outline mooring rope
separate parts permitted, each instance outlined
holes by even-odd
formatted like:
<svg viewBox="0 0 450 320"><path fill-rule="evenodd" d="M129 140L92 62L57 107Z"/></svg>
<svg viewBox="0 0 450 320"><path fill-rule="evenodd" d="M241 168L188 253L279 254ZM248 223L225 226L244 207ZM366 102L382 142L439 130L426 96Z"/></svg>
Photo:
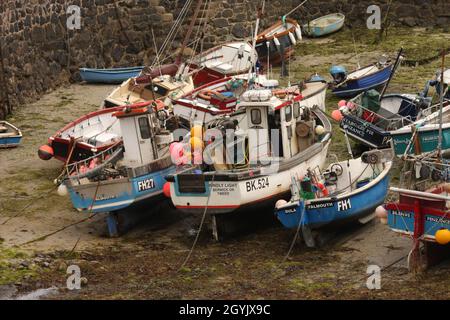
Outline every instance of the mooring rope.
<svg viewBox="0 0 450 320"><path fill-rule="evenodd" d="M200 225L197 232L196 237L187 256L186 257L179 269L179 271L183 269L189 260L195 248L199 238L201 232L203 227L206 216L209 203L212 194L211 191L208 197L202 217ZM215 175L213 175L212 178L211 183L213 183L215 178Z"/></svg>

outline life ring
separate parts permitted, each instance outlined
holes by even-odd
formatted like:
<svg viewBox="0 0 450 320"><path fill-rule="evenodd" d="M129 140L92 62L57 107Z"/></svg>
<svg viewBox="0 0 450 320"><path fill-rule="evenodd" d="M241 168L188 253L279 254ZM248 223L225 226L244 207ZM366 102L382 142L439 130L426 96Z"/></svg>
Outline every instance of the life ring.
<svg viewBox="0 0 450 320"><path fill-rule="evenodd" d="M325 186L324 184L320 183L314 183L315 187L319 190L322 196L323 197L327 197L329 195L329 191L328 190Z"/></svg>
<svg viewBox="0 0 450 320"><path fill-rule="evenodd" d="M198 97L199 97L205 100L209 101L215 95L219 95L221 94L217 91L212 90L208 89L204 89L206 90L203 90L198 93Z"/></svg>

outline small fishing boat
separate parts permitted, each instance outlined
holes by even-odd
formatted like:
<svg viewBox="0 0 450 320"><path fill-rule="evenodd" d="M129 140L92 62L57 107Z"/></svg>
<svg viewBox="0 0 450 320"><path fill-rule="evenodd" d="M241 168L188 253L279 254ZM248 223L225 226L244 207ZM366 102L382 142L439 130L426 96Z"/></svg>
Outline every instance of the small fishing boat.
<svg viewBox="0 0 450 320"><path fill-rule="evenodd" d="M96 213L110 213L108 220L108 226L111 236L120 233L119 227L122 220L127 218L122 215L119 219L118 214L112 214L118 211L144 202L149 208L164 199L163 194L164 177L176 171L169 152L169 146L173 139L171 132L162 127L157 115L158 109L149 102L147 106L136 108L123 107L113 112L112 117L117 119L122 135L122 140L108 149L89 158L72 164L67 167L68 174L63 183L68 190L73 206L81 212Z"/></svg>
<svg viewBox="0 0 450 320"><path fill-rule="evenodd" d="M391 146L396 156L401 157L405 157L413 154L417 155L435 152L438 147L440 131L442 130L442 141L441 150L444 151L450 149L450 104L448 104L442 110L443 123L442 128L439 123L440 111L436 111L431 115L417 121L412 124L394 131L390 131L391 137Z"/></svg>
<svg viewBox="0 0 450 320"><path fill-rule="evenodd" d="M188 94L173 102L173 113L183 122L186 127L190 127L190 123L207 123L216 118L236 111L239 99L248 87L248 75L240 75L221 79L197 88ZM302 82L287 89L280 89L278 81L276 80L267 79L265 75L252 74L250 84L255 88L271 90L274 95L283 98L290 95L302 95L301 105L304 107L317 107L324 112L325 106L326 91L328 87L326 81L317 76L312 79Z"/></svg>
<svg viewBox="0 0 450 320"><path fill-rule="evenodd" d="M288 59L293 53L293 47L302 40L302 34L300 26L296 20L289 18L284 19L284 18L257 35L256 44L255 48L258 54L260 63L265 66L269 63L271 65L277 65L281 63L283 59Z"/></svg>
<svg viewBox="0 0 450 320"><path fill-rule="evenodd" d="M380 98L380 93L375 90L369 90L359 95L348 102L343 101L339 109L340 113L337 118L340 123L340 128L342 132L358 142L369 147L374 148L381 149L390 147L391 131L404 127L411 124L421 117L431 113L437 108L431 106L432 98L422 94L418 95L408 94L387 94Z"/></svg>
<svg viewBox="0 0 450 320"><path fill-rule="evenodd" d="M22 138L22 134L20 130L16 127L8 122L4 121L0 121L0 148L10 148L17 147L20 143Z"/></svg>
<svg viewBox="0 0 450 320"><path fill-rule="evenodd" d="M345 19L345 15L338 13L334 13L316 19L307 23L307 24L303 25L303 31L307 36L312 37L321 37L339 31L344 25Z"/></svg>
<svg viewBox="0 0 450 320"><path fill-rule="evenodd" d="M302 95L285 94L283 98L274 94L272 90L264 89L249 89L241 97L236 112L213 120L204 126L206 132L203 137L208 145L201 161L201 165L196 165L202 153L193 154L194 164L186 164L178 169L178 173L167 177L170 187L170 196L175 207L185 212L200 214L206 213L212 216L214 238L220 239L222 221L228 217L244 213L250 208L261 208L274 205L276 201L285 197L289 191L290 179L292 175L306 174L307 169L313 167L323 167L331 140L331 124L325 114L317 107L310 108L301 106ZM197 146L204 144L190 136L190 143L194 142ZM222 138L217 137L219 131Z"/></svg>
<svg viewBox="0 0 450 320"><path fill-rule="evenodd" d="M389 178L388 174L392 166L388 156L380 151L376 150L364 153L361 158L331 164L327 169L323 171L310 167L306 174L300 177L296 176L291 176L291 198L289 202L281 200L276 204L275 213L284 227L301 231L304 240L309 247L316 247L316 241L311 231L327 227L339 226L354 221L366 223L375 217L375 209L383 203L388 192Z"/></svg>
<svg viewBox="0 0 450 320"><path fill-rule="evenodd" d="M450 186L447 182L424 192L413 190L398 188L392 188L390 190L399 194L399 200L396 202L390 202L385 205L385 209L382 217L388 225L391 230L397 233L413 239L413 247L408 256L408 266L411 271L419 271L423 268L427 268L437 264L444 259L449 257L450 251L450 209L448 205L450 202Z"/></svg>
<svg viewBox="0 0 450 320"><path fill-rule="evenodd" d="M80 68L79 70L82 81L89 83L117 84L119 84L130 78L138 76L145 67L130 67L128 68L120 68L102 69Z"/></svg>
<svg viewBox="0 0 450 320"><path fill-rule="evenodd" d="M332 92L337 96L343 98L352 98L365 91L372 89L378 89L378 90L386 84L390 78L394 70L394 63L384 58L378 62L349 73L347 71L343 66L335 66L331 67L330 72L334 80L332 84Z"/></svg>
<svg viewBox="0 0 450 320"><path fill-rule="evenodd" d="M258 57L256 51L247 42L230 42L212 48L194 57L190 63L190 67L193 74L193 81L195 86L198 87L223 78L231 76L249 73L251 71L253 64L257 61Z"/></svg>
<svg viewBox="0 0 450 320"><path fill-rule="evenodd" d="M168 75L162 75L154 77L146 75L131 78L125 81L110 94L104 101L104 107L108 108L139 103L156 99L161 100L171 109L172 101L179 98L188 92L195 90L191 76L186 74L182 71L174 76ZM185 70L182 66L179 70Z"/></svg>
<svg viewBox="0 0 450 320"><path fill-rule="evenodd" d="M39 157L43 160L49 160L54 157L54 158L66 163L77 162L96 155L109 148L122 139L122 130L119 121L113 114L123 109L123 107L116 107L114 108L104 109L93 112L83 116L68 124L48 139L48 144L41 146L38 151ZM152 102L145 102L128 106L131 109L138 109L152 104ZM167 113L164 103L158 100L156 103L159 113Z"/></svg>

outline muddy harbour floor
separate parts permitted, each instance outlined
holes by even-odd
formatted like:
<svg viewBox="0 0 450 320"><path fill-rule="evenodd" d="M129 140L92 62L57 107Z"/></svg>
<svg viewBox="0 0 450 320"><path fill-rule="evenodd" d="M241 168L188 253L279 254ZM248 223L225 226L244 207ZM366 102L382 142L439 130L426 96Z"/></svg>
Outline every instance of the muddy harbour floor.
<svg viewBox="0 0 450 320"><path fill-rule="evenodd" d="M24 136L22 145L18 149L0 151L0 298L83 299L385 299L450 299L450 261L445 262L419 275L410 274L406 267L406 258L413 241L395 234L376 220L364 226L352 226L341 231L320 249L309 249L299 242L295 246L289 258L285 259L294 235L293 231L284 229L273 219L267 223L256 224L232 238L220 243L213 242L209 227L204 228L191 258L185 267L180 268L192 245L201 217L183 214L164 204L156 209L141 209L141 214L148 218L122 237L113 239L106 236L105 216L98 215L82 223L69 226L87 217L74 210L68 198L57 196L53 182L61 170L61 163L55 160L44 162L37 157L37 149L57 130L75 118L100 107L101 102L114 87L72 84L47 94L38 101L18 107L9 120L22 129ZM359 55L354 54L350 31L344 31L325 39L304 42L297 47L296 57L289 66L292 81L302 79L315 72L327 77L330 64L344 64L350 69L356 68L356 59L364 66L386 52L394 55L401 45L405 46L407 59L422 58L421 54L433 54L428 48L439 48L442 41L450 43L450 35L436 31L430 35L425 29L405 30L394 30L381 45L373 44L374 34L358 35L356 39ZM389 92L420 92L428 78L432 78L439 66L439 59L414 67L403 65L393 80ZM71 265L79 265L82 277L82 289L70 291L66 289L67 269ZM366 286L368 265L381 266L382 286L380 290L369 290ZM331 151L342 160L346 158L343 136L335 129ZM337 100L328 93L327 106L329 113L336 106ZM397 183L399 170L392 170L391 179L393 184ZM274 69L274 77L278 77L279 71Z"/></svg>

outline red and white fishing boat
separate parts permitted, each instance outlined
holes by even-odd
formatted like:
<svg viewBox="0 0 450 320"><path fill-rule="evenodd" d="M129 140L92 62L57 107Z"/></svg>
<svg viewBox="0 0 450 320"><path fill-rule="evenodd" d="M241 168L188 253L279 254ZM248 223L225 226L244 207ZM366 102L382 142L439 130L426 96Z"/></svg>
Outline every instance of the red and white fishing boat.
<svg viewBox="0 0 450 320"><path fill-rule="evenodd" d="M194 57L190 64L191 68L195 73L193 76L194 85L198 87L207 84L216 80L231 76L248 73L256 62L258 58L256 51L246 42L230 42L212 48Z"/></svg>
<svg viewBox="0 0 450 320"><path fill-rule="evenodd" d="M173 113L178 116L185 126L189 126L193 124L203 124L223 115L231 113L235 111L239 99L248 88L249 79L248 75L238 75L238 76L223 78L202 86L185 95L179 99L173 102ZM280 89L278 81L269 79L264 75L252 74L250 82L253 89L265 89L270 90L274 95L283 99L289 94L302 95L301 106L311 108L315 106L325 112L325 105L326 91L328 86L325 80L318 79L321 77L316 76L311 80L306 81L288 88Z"/></svg>
<svg viewBox="0 0 450 320"><path fill-rule="evenodd" d="M41 146L38 151L39 157L43 160L49 160L53 157L66 163L77 162L92 157L97 154L108 149L122 140L122 134L119 121L112 115L116 112L122 111L124 106L105 109L96 111L83 116L68 124L48 139L48 144ZM154 110L158 112L166 112L164 103L158 99L156 102L150 101L127 106L129 109L137 109L152 105L154 106Z"/></svg>

